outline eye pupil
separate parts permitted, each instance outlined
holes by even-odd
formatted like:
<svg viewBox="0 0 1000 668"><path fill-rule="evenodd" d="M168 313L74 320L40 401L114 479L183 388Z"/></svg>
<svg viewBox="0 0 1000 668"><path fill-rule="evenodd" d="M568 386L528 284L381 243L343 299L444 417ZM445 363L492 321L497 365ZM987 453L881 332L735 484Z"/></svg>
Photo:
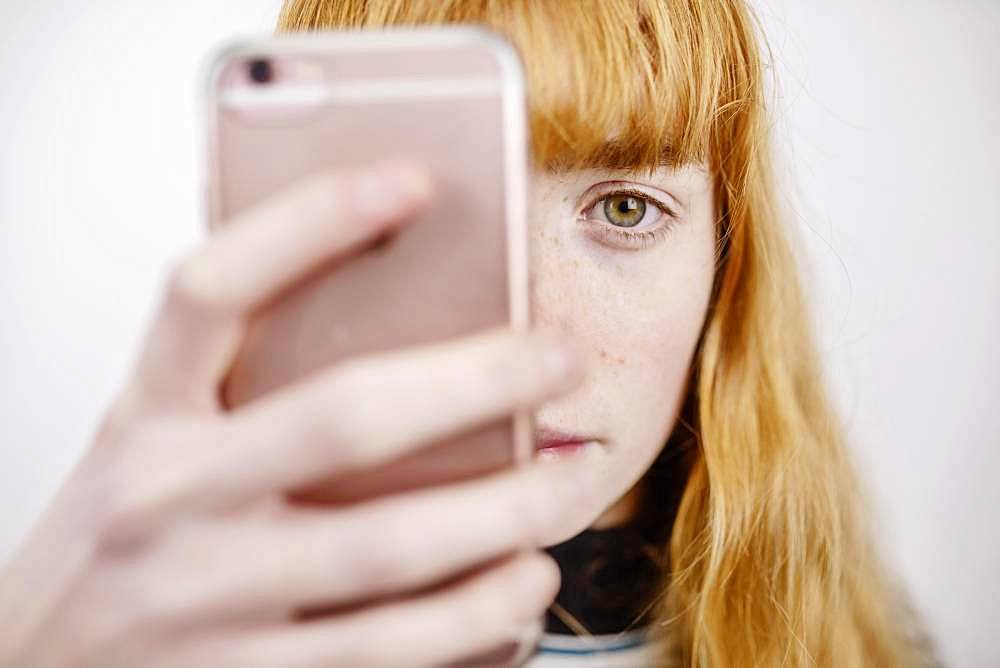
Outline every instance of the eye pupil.
<svg viewBox="0 0 1000 668"><path fill-rule="evenodd" d="M643 219L646 209L646 205L642 198L629 195L617 195L606 198L604 206L605 214L610 222L620 226L630 227L636 225Z"/></svg>

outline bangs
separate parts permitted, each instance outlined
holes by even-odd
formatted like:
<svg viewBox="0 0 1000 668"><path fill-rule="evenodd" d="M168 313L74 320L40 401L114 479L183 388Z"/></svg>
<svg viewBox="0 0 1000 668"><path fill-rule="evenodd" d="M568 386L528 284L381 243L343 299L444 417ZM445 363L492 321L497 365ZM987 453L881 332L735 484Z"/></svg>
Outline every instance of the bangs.
<svg viewBox="0 0 1000 668"><path fill-rule="evenodd" d="M519 51L526 72L533 161L537 167L552 170L598 167L639 171L703 161L713 168L724 152L719 124L740 114L759 93L747 49L746 19L725 0L705 3L697 0L578 0L567 2L535 0L287 0L278 31L463 23L479 24L506 37Z"/></svg>

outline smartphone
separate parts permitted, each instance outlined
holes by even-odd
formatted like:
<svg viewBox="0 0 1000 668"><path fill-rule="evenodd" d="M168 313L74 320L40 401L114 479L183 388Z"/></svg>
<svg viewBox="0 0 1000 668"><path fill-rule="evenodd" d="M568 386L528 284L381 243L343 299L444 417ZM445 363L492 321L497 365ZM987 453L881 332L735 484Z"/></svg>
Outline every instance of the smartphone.
<svg viewBox="0 0 1000 668"><path fill-rule="evenodd" d="M208 224L214 232L244 210L298 180L320 170L369 164L383 157L412 157L429 167L437 189L433 205L397 233L335 267L315 272L254 315L244 344L222 385L220 401L231 410L347 358L460 337L498 326L524 331L530 326L526 223L527 133L523 69L515 50L498 35L472 26L443 26L304 33L238 41L220 50L210 62L206 97ZM342 503L470 478L529 461L534 452L532 412L524 410L429 446L371 471L323 478L308 489L295 490L291 497L302 502Z"/></svg>

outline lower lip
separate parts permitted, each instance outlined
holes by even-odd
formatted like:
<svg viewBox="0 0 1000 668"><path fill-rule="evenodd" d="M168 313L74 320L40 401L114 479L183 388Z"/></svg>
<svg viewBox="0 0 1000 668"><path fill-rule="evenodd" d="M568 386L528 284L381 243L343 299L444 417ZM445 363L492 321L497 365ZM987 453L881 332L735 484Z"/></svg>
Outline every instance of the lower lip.
<svg viewBox="0 0 1000 668"><path fill-rule="evenodd" d="M544 447L537 450L537 456L541 459L555 459L562 458L579 454L588 449L588 447L596 443L596 441L584 441L580 442L569 442L547 447Z"/></svg>

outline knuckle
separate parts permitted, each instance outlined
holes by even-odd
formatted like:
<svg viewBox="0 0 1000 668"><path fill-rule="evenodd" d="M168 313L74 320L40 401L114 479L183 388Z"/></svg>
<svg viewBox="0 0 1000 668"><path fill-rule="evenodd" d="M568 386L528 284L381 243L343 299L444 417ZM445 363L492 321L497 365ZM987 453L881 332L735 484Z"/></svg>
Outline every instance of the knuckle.
<svg viewBox="0 0 1000 668"><path fill-rule="evenodd" d="M180 617L179 574L167 572L155 558L146 558L125 563L91 565L87 578L77 592L77 604L71 609L74 619L73 645L68 648L74 656L95 658L121 654L135 650L167 631Z"/></svg>
<svg viewBox="0 0 1000 668"><path fill-rule="evenodd" d="M95 633L103 645L119 648L140 643L145 639L151 639L168 630L175 619L179 616L176 593L177 583L173 578L157 577L140 568L133 568L125 575L114 578L114 582L104 582L110 591L104 594L106 600L115 601L116 609Z"/></svg>
<svg viewBox="0 0 1000 668"><path fill-rule="evenodd" d="M355 532L356 538L344 542L352 546L344 557L348 562L346 572L350 572L356 587L363 593L376 594L397 586L419 584L424 576L425 563L420 557L420 533L413 525L398 518L391 518L384 513L379 513L376 517L370 518Z"/></svg>
<svg viewBox="0 0 1000 668"><path fill-rule="evenodd" d="M117 562L133 558L150 544L153 526L140 502L136 501L136 494L129 492L116 491L109 495L104 502L101 514L93 533L94 549L93 553L94 559L100 562Z"/></svg>
<svg viewBox="0 0 1000 668"><path fill-rule="evenodd" d="M99 423L94 440L95 446L99 448L114 447L126 447L130 436L132 426L136 420L139 412L135 395L130 391L125 391L115 399Z"/></svg>
<svg viewBox="0 0 1000 668"><path fill-rule="evenodd" d="M196 251L176 261L170 270L167 287L167 303L169 307L181 309L185 311L202 312L217 310L222 306L216 285L214 273L204 251Z"/></svg>
<svg viewBox="0 0 1000 668"><path fill-rule="evenodd" d="M354 594L376 596L388 590L393 583L400 579L399 561L392 557L387 545L379 544L375 549L365 554L355 553L349 557L353 583Z"/></svg>
<svg viewBox="0 0 1000 668"><path fill-rule="evenodd" d="M119 433L121 447L109 452L94 472L89 490L90 515L96 550L95 554L100 559L120 559L139 551L150 540L154 526L152 518L155 507L156 485L141 482L144 476L148 476L149 452L164 451L164 440L169 438L163 427L149 420L128 422Z"/></svg>
<svg viewBox="0 0 1000 668"><path fill-rule="evenodd" d="M378 419L374 409L376 393L367 389L368 382L364 370L354 363L343 362L336 365L325 379L323 385L315 395L323 410L309 410L312 433L307 435L307 442L321 449L324 460L333 466L343 461L355 461L363 459L370 450L369 445L373 436L370 427L373 419ZM324 408L333 405L332 411Z"/></svg>

